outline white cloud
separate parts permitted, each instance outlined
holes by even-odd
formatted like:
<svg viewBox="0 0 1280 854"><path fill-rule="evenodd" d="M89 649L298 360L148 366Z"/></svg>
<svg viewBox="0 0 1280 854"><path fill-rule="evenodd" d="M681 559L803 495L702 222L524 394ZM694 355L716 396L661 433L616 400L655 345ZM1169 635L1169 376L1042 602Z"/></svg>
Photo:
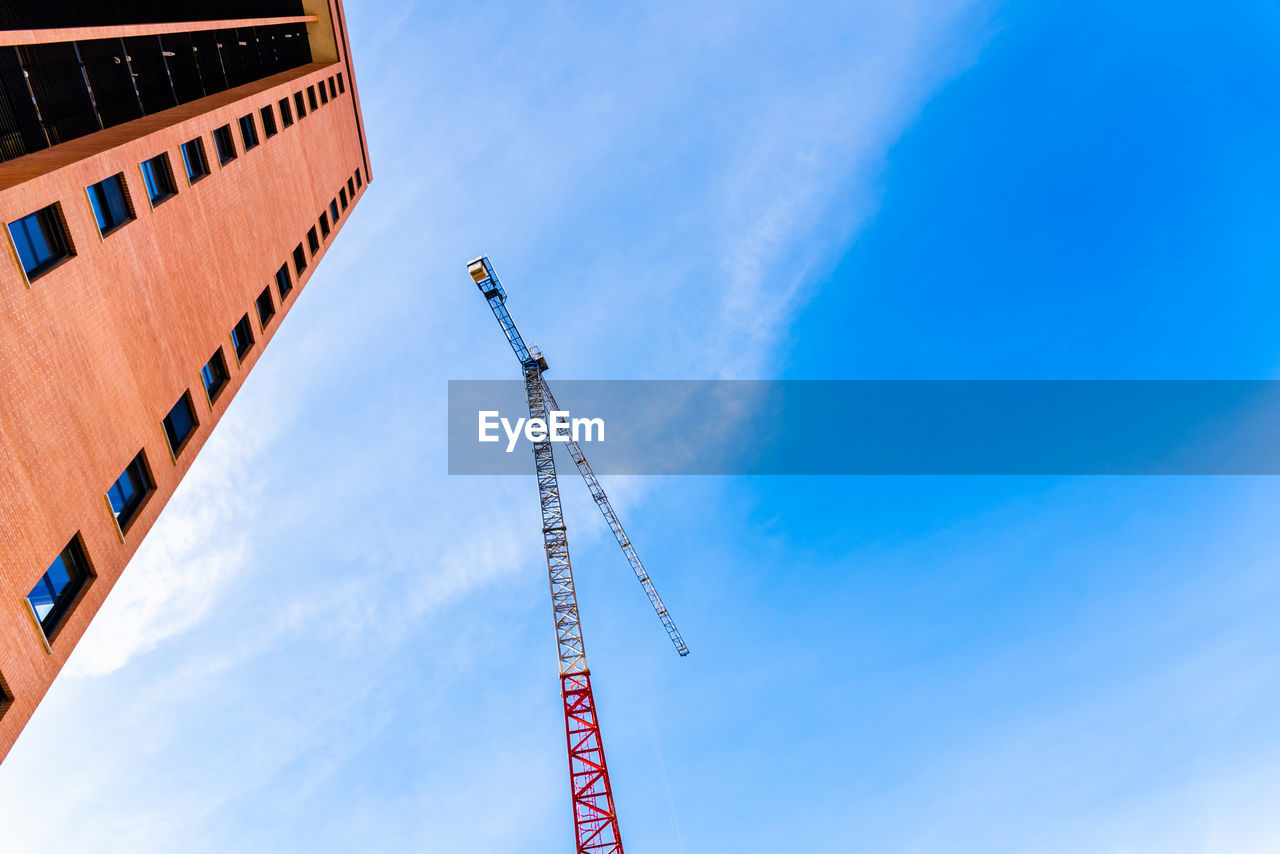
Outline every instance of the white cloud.
<svg viewBox="0 0 1280 854"><path fill-rule="evenodd" d="M589 23L467 8L425 25L412 4L382 12L348 3L376 177L360 206L79 645L49 712L32 719L20 772L0 768L0 839L43 840L40 829L70 813L89 824L107 812L121 836L62 850L184 850L184 834L215 850L226 817L282 790L312 791L387 723L386 709L369 710L370 695L423 666L468 700L481 691L475 660L517 629L476 607L475 643L412 646L436 619L446 623L478 593L488 601L542 573L535 490L528 480L452 480L442 474L439 436L445 377L515 367L462 266L476 251L498 251L542 277L509 287L531 329L569 332L553 344L567 365L620 364L618 352L639 338L662 369L713 366L727 375L768 376L767 363L814 270L823 270L875 202L868 174L954 62L935 62L951 21L946 12L866 18L865 57L811 54L805 43L813 24L780 3L716 9L713 20L689 23L684 7L577 13L621 18ZM713 102L723 60L749 72L756 39L768 44L774 21L784 22L803 70L775 80L754 79ZM90 730L64 731L75 704L90 696L163 710L168 724L146 726L116 710L94 723L149 745L137 753L118 743L92 750ZM495 758L512 811L492 832L515 849L549 796L520 792L527 756ZM571 466L560 471L575 548L610 536ZM427 806L463 828L485 782L478 772L466 790ZM624 519L648 489L640 479L609 478L605 484ZM111 791L110 779L154 772L167 781L187 762L193 766L178 786L147 785ZM69 792L54 781L86 753L97 766L84 785ZM581 232L621 208L630 216L596 241ZM423 768L432 790L453 793L449 769ZM217 734L193 728L212 708L226 715ZM218 696L212 686L252 696L251 710ZM362 818L370 828L390 820L375 813ZM40 790L64 793L46 804ZM354 715L361 738L347 736Z"/></svg>

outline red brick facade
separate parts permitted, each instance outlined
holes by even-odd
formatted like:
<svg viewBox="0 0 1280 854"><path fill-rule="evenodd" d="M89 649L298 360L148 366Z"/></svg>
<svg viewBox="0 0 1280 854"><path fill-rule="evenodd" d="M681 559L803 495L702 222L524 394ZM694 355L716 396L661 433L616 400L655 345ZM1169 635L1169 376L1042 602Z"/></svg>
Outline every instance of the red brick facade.
<svg viewBox="0 0 1280 854"><path fill-rule="evenodd" d="M337 62L318 62L109 129L0 165L0 224L58 202L76 254L28 283L8 235L0 235L0 469L0 686L12 699L0 715L0 760L9 749L260 355L359 201L371 177L340 5L329 5L333 39L317 58L336 52ZM47 643L25 597L62 549L79 535L94 575ZM154 491L122 537L104 494L138 451L144 451L155 485ZM101 238L85 187L123 172L136 219ZM328 86L340 73L345 92L284 128L277 102L313 86ZM200 423L174 460L161 419L189 391ZM178 193L151 208L138 163L167 152ZM313 256L306 235L359 172L360 184ZM208 401L199 371L221 346L231 380L213 404ZM178 146L201 138L211 174L189 185ZM247 312L256 342L241 364L230 343L229 332ZM229 123L239 156L220 166L211 132ZM254 300L269 286L276 313L263 330ZM237 120L252 114L260 144L245 152ZM286 263L294 287L282 301L273 277ZM267 139L259 109L270 106L279 132ZM291 255L301 243L308 269L297 277Z"/></svg>

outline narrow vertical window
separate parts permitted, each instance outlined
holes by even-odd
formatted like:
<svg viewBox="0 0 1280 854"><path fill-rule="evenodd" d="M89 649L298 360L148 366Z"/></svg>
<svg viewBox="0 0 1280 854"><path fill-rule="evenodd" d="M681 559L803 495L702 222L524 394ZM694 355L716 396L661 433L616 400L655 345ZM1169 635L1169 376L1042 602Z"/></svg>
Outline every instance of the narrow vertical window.
<svg viewBox="0 0 1280 854"><path fill-rule="evenodd" d="M308 243L310 251L313 256L320 250L320 243L316 229L313 225L308 231Z"/></svg>
<svg viewBox="0 0 1280 854"><path fill-rule="evenodd" d="M135 217L129 203L123 173L118 173L86 188L90 202L100 233L104 237Z"/></svg>
<svg viewBox="0 0 1280 854"><path fill-rule="evenodd" d="M254 338L248 315L244 314L231 331L231 339L237 357L241 362L251 349L254 343Z"/></svg>
<svg viewBox="0 0 1280 854"><path fill-rule="evenodd" d="M3 719L4 715L11 706L14 700L14 696L2 674L0 674L0 719Z"/></svg>
<svg viewBox="0 0 1280 854"><path fill-rule="evenodd" d="M126 532L130 524L154 489L150 474L146 464L144 452L140 451L107 491L107 496L122 534Z"/></svg>
<svg viewBox="0 0 1280 854"><path fill-rule="evenodd" d="M173 177L167 152L140 163L140 168L143 176L149 199L153 207L176 194L177 190Z"/></svg>
<svg viewBox="0 0 1280 854"><path fill-rule="evenodd" d="M289 128L293 123L293 115L291 105L288 97L279 100L278 105L281 117L281 123L283 128Z"/></svg>
<svg viewBox="0 0 1280 854"><path fill-rule="evenodd" d="M323 80L318 83L318 92L321 105L327 104L329 99L328 93L327 93L324 81Z"/></svg>
<svg viewBox="0 0 1280 854"><path fill-rule="evenodd" d="M252 113L241 117L238 121L242 138L243 146L243 150L247 152L259 144L259 139Z"/></svg>
<svg viewBox="0 0 1280 854"><path fill-rule="evenodd" d="M330 227L327 215L325 212L321 212L318 219L322 237L327 239L330 234Z"/></svg>
<svg viewBox="0 0 1280 854"><path fill-rule="evenodd" d="M335 82L335 78L331 75L328 79L328 87L331 98L336 99L338 94L337 88Z"/></svg>
<svg viewBox="0 0 1280 854"><path fill-rule="evenodd" d="M74 254L57 204L56 203L8 224L11 237L29 281L48 271L62 260Z"/></svg>
<svg viewBox="0 0 1280 854"><path fill-rule="evenodd" d="M213 130L213 136L220 163L224 166L236 158L237 154L229 125L224 125Z"/></svg>
<svg viewBox="0 0 1280 854"><path fill-rule="evenodd" d="M282 303L293 287L289 273L287 264L281 266L277 272L275 278L279 296Z"/></svg>
<svg viewBox="0 0 1280 854"><path fill-rule="evenodd" d="M348 205L346 189L345 187L341 187L339 193L339 199L341 204L341 208L345 211Z"/></svg>
<svg viewBox="0 0 1280 854"><path fill-rule="evenodd" d="M91 574L78 533L56 558L27 595L27 600L47 639L52 638L54 631L68 613Z"/></svg>
<svg viewBox="0 0 1280 854"><path fill-rule="evenodd" d="M340 71L337 76L337 81L338 93L345 93L345 87L342 74Z"/></svg>
<svg viewBox="0 0 1280 854"><path fill-rule="evenodd" d="M362 187L361 170L358 167L355 173L355 181L357 189Z"/></svg>
<svg viewBox="0 0 1280 854"><path fill-rule="evenodd" d="M269 287L263 290L258 296L255 301L260 322L260 326L264 331L275 314L275 308L270 289Z"/></svg>
<svg viewBox="0 0 1280 854"><path fill-rule="evenodd" d="M169 442L170 449L176 459L199 424L188 391L184 393L163 420L163 426Z"/></svg>
<svg viewBox="0 0 1280 854"><path fill-rule="evenodd" d="M318 105L317 98L314 86L308 86L306 90L307 94L307 97L310 108L313 112L318 109Z"/></svg>
<svg viewBox="0 0 1280 854"><path fill-rule="evenodd" d="M297 118L300 119L306 116L306 111L305 104L302 92L298 92L294 93L294 101Z"/></svg>
<svg viewBox="0 0 1280 854"><path fill-rule="evenodd" d="M339 218L337 199L332 199L329 206L331 220L336 225Z"/></svg>
<svg viewBox="0 0 1280 854"><path fill-rule="evenodd" d="M197 138L181 144L181 151L189 184L193 184L202 178L210 174L209 166L205 155L202 139Z"/></svg>
<svg viewBox="0 0 1280 854"><path fill-rule="evenodd" d="M293 260L295 271L295 275L300 278L302 274L307 268L306 257L301 243L293 251Z"/></svg>
<svg viewBox="0 0 1280 854"><path fill-rule="evenodd" d="M221 346L214 353L201 371L202 380L210 405L216 400L229 381L229 375Z"/></svg>
<svg viewBox="0 0 1280 854"><path fill-rule="evenodd" d="M277 127L272 106L268 104L260 109L260 114L263 126L264 138L270 138L277 133Z"/></svg>
<svg viewBox="0 0 1280 854"><path fill-rule="evenodd" d="M354 200L355 196L355 188L354 183L352 178L347 178L347 185L350 197Z"/></svg>

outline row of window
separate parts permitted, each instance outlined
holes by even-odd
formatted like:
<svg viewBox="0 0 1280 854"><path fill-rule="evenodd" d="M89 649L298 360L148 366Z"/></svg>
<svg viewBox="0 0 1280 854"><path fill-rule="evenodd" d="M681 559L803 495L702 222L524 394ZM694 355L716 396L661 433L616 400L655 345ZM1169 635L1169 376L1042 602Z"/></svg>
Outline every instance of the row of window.
<svg viewBox="0 0 1280 854"><path fill-rule="evenodd" d="M59 203L54 203L8 224L8 230L29 284L76 253ZM292 125L307 114L307 103L313 112L345 92L344 75L340 72L305 88L278 101L277 105L268 104L258 110L264 137L268 139ZM100 234L103 239L137 217L123 173L118 173L87 187L86 191ZM152 209L177 194L178 189L168 153L164 152L138 164ZM211 174L202 138L198 137L181 144L180 150L189 186ZM219 162L224 167L239 156L230 123L213 130L212 137ZM252 111L237 121L243 151L247 152L261 144L255 117ZM276 123L276 106L279 110L280 124Z"/></svg>
<svg viewBox="0 0 1280 854"><path fill-rule="evenodd" d="M88 559L81 536L78 532L40 578L26 598L48 642L52 642L56 630L94 574ZM155 481L150 468L145 449L140 449L105 494L122 538L155 490ZM200 423L189 389L183 393L162 420L169 450L176 462ZM365 184L358 168L345 182L319 217L320 230L325 239L331 234L329 222L335 223ZM201 370L202 384L210 406L214 405L231 380L222 346L218 346ZM290 275L288 262L278 269L273 280L281 307L307 268L307 256L301 243L292 252L294 276ZM229 336L238 365L242 363L257 342L249 313L245 313L232 328ZM253 301L260 331L265 333L278 309L270 284ZM0 717L13 699L0 675ZM322 244L313 225L308 231L307 242L313 257ZM102 207L109 211L113 203L108 196Z"/></svg>

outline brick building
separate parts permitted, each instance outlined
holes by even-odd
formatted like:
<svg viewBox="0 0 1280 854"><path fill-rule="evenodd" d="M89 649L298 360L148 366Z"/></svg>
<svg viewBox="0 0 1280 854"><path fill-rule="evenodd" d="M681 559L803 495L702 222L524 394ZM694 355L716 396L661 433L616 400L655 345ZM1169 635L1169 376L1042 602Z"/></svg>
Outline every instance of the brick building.
<svg viewBox="0 0 1280 854"><path fill-rule="evenodd" d="M0 760L4 757L341 228L362 196L371 174L341 2L326 0L0 0L0 224L5 225L0 252Z"/></svg>

